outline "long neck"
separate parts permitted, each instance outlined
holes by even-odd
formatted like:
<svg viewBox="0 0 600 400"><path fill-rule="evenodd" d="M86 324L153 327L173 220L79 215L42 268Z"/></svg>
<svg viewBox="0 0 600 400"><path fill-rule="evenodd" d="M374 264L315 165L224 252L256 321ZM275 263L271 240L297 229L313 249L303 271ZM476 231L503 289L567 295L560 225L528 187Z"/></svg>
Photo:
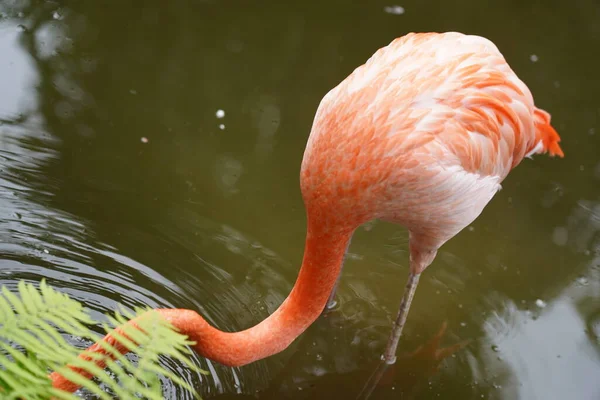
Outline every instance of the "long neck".
<svg viewBox="0 0 600 400"><path fill-rule="evenodd" d="M211 326L195 312L187 310L158 310L174 325L196 342L195 350L203 356L228 366L241 366L277 353L285 349L319 317L336 282L352 232L334 233L321 230L309 222L303 260L297 280L289 296L274 313L257 325L244 331L232 333L219 331Z"/></svg>
<svg viewBox="0 0 600 400"><path fill-rule="evenodd" d="M327 231L315 224L311 224L309 219L304 257L297 280L289 296L274 313L257 325L244 331L232 333L222 332L211 326L196 311L181 309L161 309L155 310L165 317L178 330L196 342L195 349L201 355L228 366L241 366L277 353L283 350L319 317L323 309L339 275L345 251L351 237L352 229L341 232ZM54 371L50 376L54 387L72 392L80 386ZM110 334L101 339L116 347L120 353L127 353L128 349ZM97 343L87 349L80 357L89 360L89 353L106 354L104 347ZM71 368L87 378L92 378L90 373L72 366ZM105 368L105 362L101 359L95 363L101 368ZM137 320L133 319L127 324L135 324Z"/></svg>

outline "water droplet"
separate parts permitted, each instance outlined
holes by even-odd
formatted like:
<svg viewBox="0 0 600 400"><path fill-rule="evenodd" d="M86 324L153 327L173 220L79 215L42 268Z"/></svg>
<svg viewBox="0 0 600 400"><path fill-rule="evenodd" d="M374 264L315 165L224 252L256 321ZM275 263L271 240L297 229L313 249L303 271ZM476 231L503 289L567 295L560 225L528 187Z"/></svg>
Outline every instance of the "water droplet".
<svg viewBox="0 0 600 400"><path fill-rule="evenodd" d="M463 305L462 304L458 304L458 308L461 309L463 308Z"/></svg>
<svg viewBox="0 0 600 400"><path fill-rule="evenodd" d="M220 130L224 130L225 129L225 125L224 124L220 124L219 127Z"/></svg>
<svg viewBox="0 0 600 400"><path fill-rule="evenodd" d="M43 251L45 254L49 254L49 251L47 249L43 249Z"/></svg>
<svg viewBox="0 0 600 400"><path fill-rule="evenodd" d="M53 19L58 20L62 20L63 16L58 12L60 11L55 11L52 15Z"/></svg>
<svg viewBox="0 0 600 400"><path fill-rule="evenodd" d="M316 356L317 361L322 361L323 359L323 355L321 353L317 353Z"/></svg>
<svg viewBox="0 0 600 400"><path fill-rule="evenodd" d="M221 109L220 109L216 111L216 117L220 119L225 117L225 111Z"/></svg>
<svg viewBox="0 0 600 400"><path fill-rule="evenodd" d="M405 9L401 6L396 5L392 6L388 6L384 7L384 11L389 14L400 15L401 15L405 13Z"/></svg>
<svg viewBox="0 0 600 400"><path fill-rule="evenodd" d="M587 278L582 276L582 277L577 278L577 283L583 286L586 286L588 284L588 280Z"/></svg>
<svg viewBox="0 0 600 400"><path fill-rule="evenodd" d="M149 139L146 137L142 137L141 136L140 141L145 144L146 143L148 143Z"/></svg>
<svg viewBox="0 0 600 400"><path fill-rule="evenodd" d="M466 322L460 322L460 326L462 327L466 327L467 323L466 325Z"/></svg>
<svg viewBox="0 0 600 400"><path fill-rule="evenodd" d="M492 345L491 348L494 352L499 352L500 350L498 346L496 345Z"/></svg>
<svg viewBox="0 0 600 400"><path fill-rule="evenodd" d="M537 299L535 302L536 306L540 308L542 308L546 307L547 303L544 301L540 299Z"/></svg>
<svg viewBox="0 0 600 400"><path fill-rule="evenodd" d="M472 226L469 226L468 229L471 233L472 232L476 229Z"/></svg>
<svg viewBox="0 0 600 400"><path fill-rule="evenodd" d="M535 63L536 62L540 59L539 58L537 55L533 54L531 55L530 56L530 61Z"/></svg>

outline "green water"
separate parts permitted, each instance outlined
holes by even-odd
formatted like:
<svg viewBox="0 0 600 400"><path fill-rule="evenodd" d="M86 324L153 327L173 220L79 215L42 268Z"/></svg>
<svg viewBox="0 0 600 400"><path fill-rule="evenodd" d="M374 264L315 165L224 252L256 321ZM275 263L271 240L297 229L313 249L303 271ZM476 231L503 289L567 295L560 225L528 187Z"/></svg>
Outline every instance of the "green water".
<svg viewBox="0 0 600 400"><path fill-rule="evenodd" d="M437 260L422 276L398 355L407 355L448 323L442 346L469 340L469 345L442 361L437 372L423 373L416 358L404 357L373 393L372 399L600 399L600 101L600 5L595 1L479 2L402 1L403 15L386 12L395 3L380 1L279 2L275 1L111 1L0 1L0 283L14 289L19 278L37 282L46 277L50 284L83 302L97 318L120 303L129 307L145 305L196 309L221 330L245 329L263 319L285 299L295 279L303 252L305 219L298 181L300 163L314 114L321 97L381 46L410 31L459 31L486 36L496 43L519 76L529 85L539 106L549 111L562 137L566 158L524 160L476 222L441 249ZM230 369L197 357L197 362L212 373L207 377L193 376L180 365L171 365L207 398L242 398L241 394L278 399L355 398L372 365L382 352L407 277L407 234L402 227L378 222L360 229L354 237L339 290L339 307L312 327L285 352L243 368ZM189 398L170 383L165 381L165 398Z"/></svg>

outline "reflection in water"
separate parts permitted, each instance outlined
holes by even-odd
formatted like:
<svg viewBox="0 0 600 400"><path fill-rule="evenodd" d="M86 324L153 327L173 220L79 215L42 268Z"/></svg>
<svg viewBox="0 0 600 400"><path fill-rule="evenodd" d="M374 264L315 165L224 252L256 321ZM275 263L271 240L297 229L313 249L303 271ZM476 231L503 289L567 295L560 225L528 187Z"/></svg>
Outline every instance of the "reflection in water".
<svg viewBox="0 0 600 400"><path fill-rule="evenodd" d="M466 0L439 4L435 14L428 3L408 0L400 5L377 1L309 3L302 9L276 1L231 7L228 2L162 2L76 3L66 6L48 1L0 2L0 283L14 289L19 278L36 282L46 277L50 284L86 304L96 319L119 304L193 308L222 330L241 330L263 319L283 301L295 279L304 241L304 217L297 176L304 145L317 104L325 93L378 48L410 30L458 30L483 34L494 40L558 124L569 157L557 163L540 159L519 167L479 220L441 250L436 264L423 276L400 353L408 354L432 337L446 319L445 346L471 339L469 345L441 363L438 373L422 378L413 394L407 381L416 365L387 376L372 398L593 399L600 397L600 342L600 228L598 104L594 48L600 47L594 5L586 3L523 7L515 2L493 7ZM243 393L262 398L329 398L367 378L385 343L407 269L406 233L382 222L356 232L340 285L338 308L320 320L284 354L235 370L197 359L211 376L192 376L180 366L170 365L185 379L195 383L206 399L221 394ZM187 398L172 385L165 383L165 398ZM400 6L407 15L389 15ZM222 119L215 116L218 109L226 110Z"/></svg>

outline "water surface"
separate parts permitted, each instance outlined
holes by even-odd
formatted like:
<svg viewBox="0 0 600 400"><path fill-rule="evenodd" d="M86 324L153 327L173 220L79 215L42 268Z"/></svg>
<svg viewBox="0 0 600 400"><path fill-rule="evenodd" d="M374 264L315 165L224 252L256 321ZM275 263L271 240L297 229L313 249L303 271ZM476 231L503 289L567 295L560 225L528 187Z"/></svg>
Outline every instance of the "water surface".
<svg viewBox="0 0 600 400"><path fill-rule="evenodd" d="M554 124L562 136L566 159L537 158L524 161L503 184L503 188L475 223L442 248L434 264L422 277L398 354L408 355L447 324L442 346L471 340L466 347L441 362L438 372L423 373L415 358L406 357L372 394L376 399L596 399L600 398L600 162L600 80L596 74L600 56L600 6L592 1L501 2L493 6L474 1L440 2L329 1L295 5L278 2L174 1L64 2L33 0L0 2L0 284L15 288L19 278L37 282L42 279L84 303L97 318L118 305L193 308L221 329L230 331L248 328L274 311L287 295L295 279L303 253L305 218L298 182L300 163L315 111L322 96L383 45L410 31L458 31L483 35L494 41L535 96L536 104L552 113ZM197 357L197 362L212 373L207 377L194 376L180 366L172 365L207 398L244 395L283 399L330 399L332 395L353 398L385 344L408 272L407 235L402 227L377 222L361 228L354 237L339 291L339 308L319 321L285 352L243 368L229 369ZM166 381L165 398L180 399L189 396Z"/></svg>

